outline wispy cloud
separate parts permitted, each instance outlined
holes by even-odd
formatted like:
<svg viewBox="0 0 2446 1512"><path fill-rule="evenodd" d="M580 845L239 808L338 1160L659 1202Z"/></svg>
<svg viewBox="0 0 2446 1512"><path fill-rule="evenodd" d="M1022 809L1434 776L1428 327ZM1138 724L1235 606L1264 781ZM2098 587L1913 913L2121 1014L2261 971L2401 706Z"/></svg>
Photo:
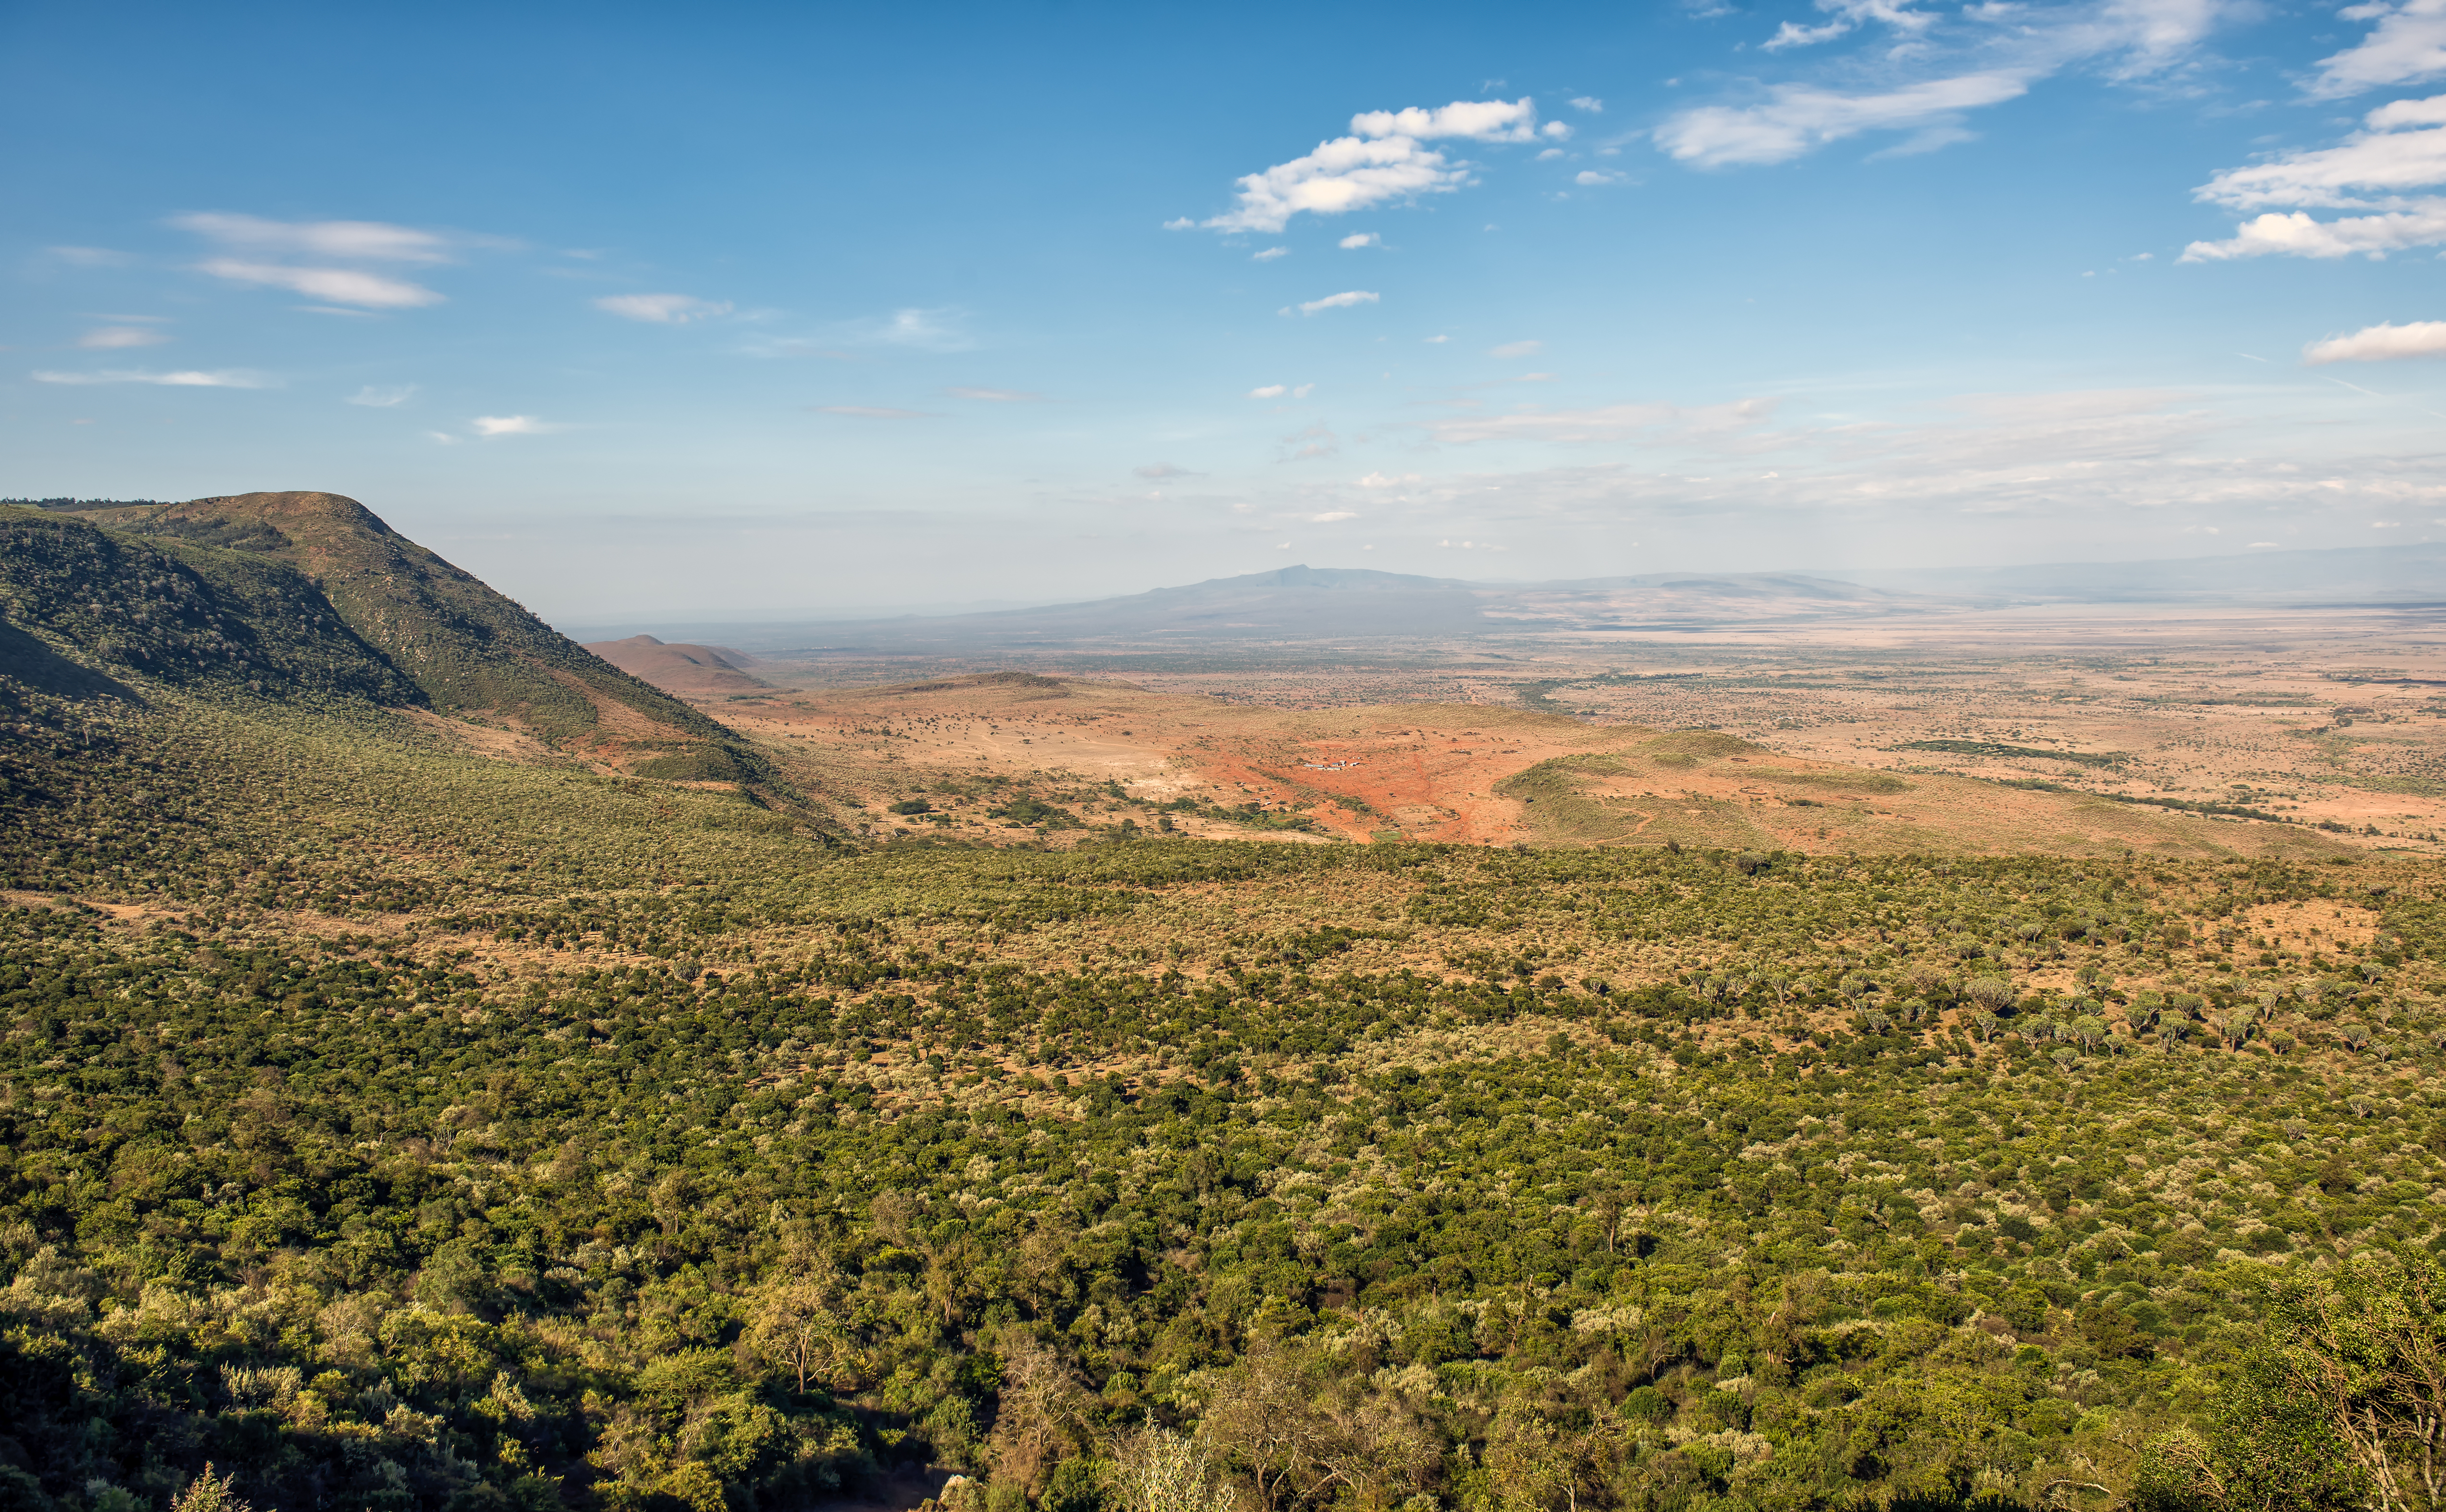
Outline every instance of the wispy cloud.
<svg viewBox="0 0 2446 1512"><path fill-rule="evenodd" d="M438 265L454 261L456 248L510 245L500 238L439 233L384 222L352 220L282 221L246 215L215 212L172 216L170 224L206 238L235 254L214 257L199 265L199 271L235 283L286 289L351 311L415 308L443 302L443 294L403 278L329 263L398 263ZM323 258L325 266L270 260L283 258Z"/></svg>
<svg viewBox="0 0 2446 1512"><path fill-rule="evenodd" d="M38 371L30 374L36 381L53 384L81 385L132 383L179 387L215 387L254 389L273 386L272 380L265 375L241 369L211 371L188 370L159 372L146 370Z"/></svg>
<svg viewBox="0 0 2446 1512"><path fill-rule="evenodd" d="M1185 217L1166 224L1176 230L1197 225L1224 232L1279 233L1297 214L1339 215L1430 194L1454 192L1469 181L1469 169L1424 143L1434 140L1459 139L1495 143L1533 141L1538 131L1533 100L1459 102L1439 107L1364 112L1351 118L1351 135L1328 140L1306 155L1238 178L1236 208L1199 223Z"/></svg>
<svg viewBox="0 0 2446 1512"><path fill-rule="evenodd" d="M1571 99L1569 103L1575 109L1593 114L1602 113L1605 107L1602 100L1595 97L1583 96Z"/></svg>
<svg viewBox="0 0 2446 1512"><path fill-rule="evenodd" d="M1267 262L1289 255L1289 248L1278 245L1260 250L1252 254L1251 261Z"/></svg>
<svg viewBox="0 0 2446 1512"><path fill-rule="evenodd" d="M471 426L476 435L482 438L495 438L548 434L568 428L562 424L546 421L531 415L478 417L471 421Z"/></svg>
<svg viewBox="0 0 2446 1512"><path fill-rule="evenodd" d="M726 302L714 302L681 293L637 293L604 297L592 301L594 308L629 320L644 323L679 325L728 314L734 307Z"/></svg>
<svg viewBox="0 0 2446 1512"><path fill-rule="evenodd" d="M1249 391L1246 397L1252 400L1269 400L1283 397L1288 391L1288 386L1279 383L1257 387Z"/></svg>
<svg viewBox="0 0 2446 1512"><path fill-rule="evenodd" d="M1308 519L1312 523L1330 523L1353 519L1359 517L1356 512L1345 510L1334 510L1312 514Z"/></svg>
<svg viewBox="0 0 2446 1512"><path fill-rule="evenodd" d="M449 261L450 240L438 233L387 223L366 221L285 222L239 214L205 213L173 216L170 224L227 245L273 254L296 253L356 260L440 263Z"/></svg>
<svg viewBox="0 0 2446 1512"><path fill-rule="evenodd" d="M1797 84L1775 86L1766 103L1749 106L1704 106L1680 113L1657 129L1656 140L1671 158L1703 168L1776 163L1797 158L1820 146L1865 132L1950 126L1959 112L2017 98L2028 90L2029 75L2017 71L1993 71L1932 80L1877 93L1848 94Z"/></svg>
<svg viewBox="0 0 2446 1512"><path fill-rule="evenodd" d="M2342 98L2372 88L2433 79L2446 73L2446 0L2403 0L2399 5L2378 0L2346 8L2340 14L2348 20L2376 20L2378 24L2361 42L2322 60L2305 89L2315 98Z"/></svg>
<svg viewBox="0 0 2446 1512"><path fill-rule="evenodd" d="M2240 224L2230 240L2192 242L2180 260L2197 262L2275 254L2328 259L2358 253L2380 259L2391 252L2446 241L2446 196L2408 193L2446 183L2446 95L2426 99L2398 101L2367 112L2361 128L2333 147L2282 153L2252 166L2223 171L2193 192L2197 199L2240 211L2278 205L2306 208L2263 214ZM2369 212L2319 220L2308 208Z"/></svg>
<svg viewBox="0 0 2446 1512"><path fill-rule="evenodd" d="M1138 466L1132 470L1135 476L1150 480L1162 480L1176 477L1198 476L1187 470L1176 466L1168 462L1159 462Z"/></svg>
<svg viewBox="0 0 2446 1512"><path fill-rule="evenodd" d="M942 417L931 413L891 407L854 405L812 406L815 413L871 420L909 420Z"/></svg>
<svg viewBox="0 0 2446 1512"><path fill-rule="evenodd" d="M974 401L1000 403L1032 403L1044 401L1044 396L1032 392L981 387L954 386L944 390L949 396Z"/></svg>
<svg viewBox="0 0 2446 1512"><path fill-rule="evenodd" d="M338 305L375 309L420 308L444 302L445 296L423 286L362 271L331 268L310 268L248 262L219 257L199 265L200 271L235 283L280 288Z"/></svg>
<svg viewBox="0 0 2446 1512"><path fill-rule="evenodd" d="M1489 349L1487 355L1500 359L1515 359L1533 355L1542 350L1543 343L1539 340L1530 339L1504 344Z"/></svg>
<svg viewBox="0 0 2446 1512"><path fill-rule="evenodd" d="M415 394L417 386L413 384L387 386L366 385L344 401L358 406L384 408L395 407L404 403Z"/></svg>
<svg viewBox="0 0 2446 1512"><path fill-rule="evenodd" d="M1379 292L1361 290L1345 290L1313 300L1300 303L1296 308L1302 316L1310 316L1325 310L1376 304L1382 300ZM1288 308L1282 312L1289 313Z"/></svg>
<svg viewBox="0 0 2446 1512"><path fill-rule="evenodd" d="M1684 440L1705 436L1721 436L1760 425L1772 417L1775 401L1754 399L1709 406L1688 407L1658 402L1633 402L1576 409L1528 408L1501 416L1475 416L1438 422L1432 427L1435 439L1448 443L1527 439L1570 443L1667 438Z"/></svg>
<svg viewBox="0 0 2446 1512"><path fill-rule="evenodd" d="M1343 250L1356 250L1373 247L1382 247L1381 234L1374 233L1362 233L1347 235L1340 239L1337 245Z"/></svg>
<svg viewBox="0 0 2446 1512"><path fill-rule="evenodd" d="M113 249L80 246L55 246L46 249L50 256L73 266L93 267L110 267L126 266L135 260L131 254Z"/></svg>
<svg viewBox="0 0 2446 1512"><path fill-rule="evenodd" d="M1759 45L1769 52L1816 46L1874 23L1890 29L1894 38L1865 69L1880 81L1868 87L1838 87L1802 81L1771 84L1756 103L1701 105L1673 114L1652 134L1657 145L1678 161L1705 168L1778 163L1797 158L1831 143L1874 131L1914 134L1897 152L1925 151L1972 137L1961 124L1964 114L2022 97L2038 82L2076 65L2087 65L2120 83L2157 77L2185 64L2230 8L2222 0L2084 0L2063 5L1973 5L1945 11L1918 9L1894 0L1820 0L1829 21L1811 28L1788 21ZM1856 78L1865 65L1847 58L1840 66Z"/></svg>
<svg viewBox="0 0 2446 1512"><path fill-rule="evenodd" d="M87 331L79 338L77 345L85 349L124 349L167 344L173 339L168 333L144 327L119 326L102 327Z"/></svg>
<svg viewBox="0 0 2446 1512"><path fill-rule="evenodd" d="M2307 345L2303 356L2306 364L2321 365L2340 362L2367 362L2446 356L2446 322L2384 323Z"/></svg>

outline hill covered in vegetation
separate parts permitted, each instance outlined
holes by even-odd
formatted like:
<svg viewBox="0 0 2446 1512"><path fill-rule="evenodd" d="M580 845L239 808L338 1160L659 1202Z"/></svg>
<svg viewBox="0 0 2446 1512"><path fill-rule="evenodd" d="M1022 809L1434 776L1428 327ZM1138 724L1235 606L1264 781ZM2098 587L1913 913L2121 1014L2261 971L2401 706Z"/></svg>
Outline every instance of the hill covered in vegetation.
<svg viewBox="0 0 2446 1512"><path fill-rule="evenodd" d="M198 513L217 539L58 510L0 514L9 622L0 909L0 1505L35 1512L137 1512L232 1497L272 1510L744 1512L886 1495L905 1468L977 1512L1194 1509L2422 1506L2418 1435L2438 1355L2446 910L2431 868L2376 858L2227 861L1222 843L1100 828L1075 851L847 846L786 796L563 763L488 761L420 715L561 664L442 619L443 589L331 586L356 558L274 510ZM416 672L415 645L481 644L496 662Z"/></svg>

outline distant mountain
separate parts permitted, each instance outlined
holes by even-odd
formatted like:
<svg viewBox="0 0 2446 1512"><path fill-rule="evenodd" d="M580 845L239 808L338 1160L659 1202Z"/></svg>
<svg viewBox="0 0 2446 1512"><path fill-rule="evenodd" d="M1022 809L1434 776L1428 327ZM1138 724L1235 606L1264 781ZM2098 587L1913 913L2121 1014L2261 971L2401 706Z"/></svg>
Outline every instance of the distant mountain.
<svg viewBox="0 0 2446 1512"><path fill-rule="evenodd" d="M681 697L706 697L764 691L774 686L743 669L754 660L744 653L726 648L685 643L665 643L650 635L641 634L624 639L585 644L583 648L626 672Z"/></svg>
<svg viewBox="0 0 2446 1512"><path fill-rule="evenodd" d="M1089 602L974 614L742 627L738 635L770 656L840 649L894 654L1088 647L1456 638L1531 632L1661 627L1728 620L1791 622L1929 612L1960 603L1797 574L1658 574L1519 585L1483 583L1361 569L1295 567Z"/></svg>
<svg viewBox="0 0 2446 1512"><path fill-rule="evenodd" d="M1903 592L1943 592L2018 602L2378 605L2415 602L2446 603L2446 543L2275 551L2203 557L2105 563L2058 563L2009 567L1865 569L1829 572L1844 581Z"/></svg>
<svg viewBox="0 0 2446 1512"><path fill-rule="evenodd" d="M151 505L0 510L0 675L30 692L70 697L98 679L130 689L145 681L200 695L320 700L496 716L547 742L607 756L655 751L649 775L737 778L764 775L764 764L732 732L677 699L593 656L476 578L398 534L357 501L323 493L268 493Z"/></svg>

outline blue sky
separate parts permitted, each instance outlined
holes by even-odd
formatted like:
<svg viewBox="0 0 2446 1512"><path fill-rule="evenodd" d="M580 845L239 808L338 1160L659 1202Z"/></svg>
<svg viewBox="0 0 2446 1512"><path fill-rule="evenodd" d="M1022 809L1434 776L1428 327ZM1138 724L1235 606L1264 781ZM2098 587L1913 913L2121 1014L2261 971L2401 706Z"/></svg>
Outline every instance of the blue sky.
<svg viewBox="0 0 2446 1512"><path fill-rule="evenodd" d="M878 607L1097 596L1300 562L1482 578L2133 558L2446 538L2439 462L2446 351L2446 0L2296 6L2192 0L1963 5L1828 1L1574 8L996 6L10 7L0 12L1 190L0 493L166 497L278 487L342 491L559 622L813 618Z"/></svg>

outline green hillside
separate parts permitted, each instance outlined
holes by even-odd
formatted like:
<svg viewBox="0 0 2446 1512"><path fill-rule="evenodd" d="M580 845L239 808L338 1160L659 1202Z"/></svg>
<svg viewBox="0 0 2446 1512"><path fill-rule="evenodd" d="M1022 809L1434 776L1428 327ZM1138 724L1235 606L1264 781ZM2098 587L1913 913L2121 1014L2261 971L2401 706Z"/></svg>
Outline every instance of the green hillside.
<svg viewBox="0 0 2446 1512"><path fill-rule="evenodd" d="M503 595L396 532L356 501L325 493L277 493L75 511L0 508L0 620L97 676L120 669L205 696L241 691L276 700L336 699L501 719L553 746L614 758L639 752L669 776L776 784L771 765L717 721L587 652ZM75 679L12 637L28 678Z"/></svg>

